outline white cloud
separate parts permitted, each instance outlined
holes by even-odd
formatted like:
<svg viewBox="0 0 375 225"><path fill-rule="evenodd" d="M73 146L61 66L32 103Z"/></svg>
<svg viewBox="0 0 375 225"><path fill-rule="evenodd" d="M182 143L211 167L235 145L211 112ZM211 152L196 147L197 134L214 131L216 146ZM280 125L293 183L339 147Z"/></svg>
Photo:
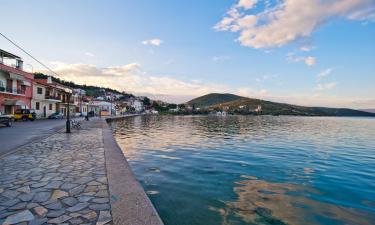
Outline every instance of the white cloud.
<svg viewBox="0 0 375 225"><path fill-rule="evenodd" d="M331 74L332 70L331 68L326 68L328 69L322 70L318 75L317 73L317 78L318 80L322 79L322 78L327 76Z"/></svg>
<svg viewBox="0 0 375 225"><path fill-rule="evenodd" d="M278 2L271 8L267 8L263 11L251 15L241 8L247 9L255 6L256 1L240 1L229 9L225 17L218 23L214 26L214 30L225 31L239 32L239 42L244 46L256 48L266 48L282 46L298 39L308 37L321 25L325 23L334 17L339 17L356 20L361 20L374 18L374 4L373 0L332 0L328 1L314 0L286 0Z"/></svg>
<svg viewBox="0 0 375 225"><path fill-rule="evenodd" d="M156 39L153 39L142 41L142 44L147 45L159 46L164 42L160 39L154 38Z"/></svg>
<svg viewBox="0 0 375 225"><path fill-rule="evenodd" d="M305 58L304 61L306 65L311 66L315 65L316 63L316 58L314 57L309 56Z"/></svg>
<svg viewBox="0 0 375 225"><path fill-rule="evenodd" d="M316 58L311 56L297 56L294 52L290 52L286 54L286 59L289 63L304 62L306 65L311 66L315 65L317 62Z"/></svg>
<svg viewBox="0 0 375 225"><path fill-rule="evenodd" d="M333 82L329 82L331 83L324 83L318 84L317 88L316 89L320 91L329 90L330 90L334 89L337 85L337 83Z"/></svg>
<svg viewBox="0 0 375 225"><path fill-rule="evenodd" d="M95 57L95 54L94 54L90 52L85 52L84 54L89 57Z"/></svg>
<svg viewBox="0 0 375 225"><path fill-rule="evenodd" d="M236 7L241 8L241 7L247 10L253 8L251 7L255 6L258 0L239 0L239 1L236 6Z"/></svg>

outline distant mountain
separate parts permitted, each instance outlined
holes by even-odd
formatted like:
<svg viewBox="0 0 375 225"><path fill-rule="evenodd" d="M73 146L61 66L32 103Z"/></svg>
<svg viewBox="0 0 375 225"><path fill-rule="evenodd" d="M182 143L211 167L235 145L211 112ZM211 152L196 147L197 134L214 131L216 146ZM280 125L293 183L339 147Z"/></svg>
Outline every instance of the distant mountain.
<svg viewBox="0 0 375 225"><path fill-rule="evenodd" d="M360 111L370 112L371 113L375 113L375 109L360 109Z"/></svg>
<svg viewBox="0 0 375 225"><path fill-rule="evenodd" d="M244 97L239 96L231 94L222 94L214 93L206 95L190 100L187 104L192 106L199 107L205 110L224 110L236 114L250 114L273 115L288 115L311 116L375 116L375 114L358 110L343 108L312 107L308 107L274 102ZM257 111L256 109L262 109Z"/></svg>
<svg viewBox="0 0 375 225"><path fill-rule="evenodd" d="M226 93L223 94L219 93L212 93L196 98L195 98L187 102L188 105L194 106L200 108L206 108L211 106L220 104L232 101L238 100L243 98L243 97L232 94Z"/></svg>

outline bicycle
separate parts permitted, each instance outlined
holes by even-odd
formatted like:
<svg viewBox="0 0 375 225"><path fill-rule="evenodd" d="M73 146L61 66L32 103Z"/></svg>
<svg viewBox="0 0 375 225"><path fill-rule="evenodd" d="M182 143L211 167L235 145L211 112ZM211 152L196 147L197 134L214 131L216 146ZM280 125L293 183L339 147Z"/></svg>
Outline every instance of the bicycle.
<svg viewBox="0 0 375 225"><path fill-rule="evenodd" d="M81 128L81 123L75 120L71 120L71 124L72 128L79 129Z"/></svg>

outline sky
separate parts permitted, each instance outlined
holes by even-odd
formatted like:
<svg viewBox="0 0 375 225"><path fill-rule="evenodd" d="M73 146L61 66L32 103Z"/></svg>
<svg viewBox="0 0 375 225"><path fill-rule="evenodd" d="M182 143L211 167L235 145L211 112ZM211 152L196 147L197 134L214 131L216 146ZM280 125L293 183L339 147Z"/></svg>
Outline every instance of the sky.
<svg viewBox="0 0 375 225"><path fill-rule="evenodd" d="M61 78L82 84L103 86L171 102L180 103L208 93L231 93L249 97L310 106L321 106L363 108L375 108L375 0L191 0L187 1L163 0L141 0L103 1L98 0L30 1L25 0L11 1L0 0L1 16L0 31L54 70ZM21 56L25 62L24 70L50 72L0 36L0 48Z"/></svg>

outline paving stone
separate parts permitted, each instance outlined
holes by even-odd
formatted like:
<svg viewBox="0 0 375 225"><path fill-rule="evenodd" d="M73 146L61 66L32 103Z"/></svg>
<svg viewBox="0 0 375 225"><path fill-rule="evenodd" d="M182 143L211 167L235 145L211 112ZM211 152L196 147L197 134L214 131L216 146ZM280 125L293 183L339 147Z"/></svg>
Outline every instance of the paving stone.
<svg viewBox="0 0 375 225"><path fill-rule="evenodd" d="M78 218L74 218L68 221L70 222L70 223L74 225L81 224L84 222L82 219Z"/></svg>
<svg viewBox="0 0 375 225"><path fill-rule="evenodd" d="M75 184L67 182L61 185L63 186L59 187L63 190L69 190L73 188L78 186L78 184Z"/></svg>
<svg viewBox="0 0 375 225"><path fill-rule="evenodd" d="M47 182L39 182L30 186L33 188L37 188L45 186L49 183Z"/></svg>
<svg viewBox="0 0 375 225"><path fill-rule="evenodd" d="M42 177L43 176L33 176L35 177L31 177L31 180L35 181L39 181Z"/></svg>
<svg viewBox="0 0 375 225"><path fill-rule="evenodd" d="M74 188L69 191L69 193L71 196L75 196L81 193L85 188L85 187L84 185L80 185L80 186Z"/></svg>
<svg viewBox="0 0 375 225"><path fill-rule="evenodd" d="M67 197L69 198L64 198L62 201L63 203L69 206L72 206L78 203L78 200L76 198L72 197Z"/></svg>
<svg viewBox="0 0 375 225"><path fill-rule="evenodd" d="M0 212L0 219L6 218L7 217L16 213L15 211L10 211L12 212L6 211L2 212Z"/></svg>
<svg viewBox="0 0 375 225"><path fill-rule="evenodd" d="M43 217L48 213L48 210L45 208L41 206L37 206L39 207L35 207L33 210L38 216Z"/></svg>
<svg viewBox="0 0 375 225"><path fill-rule="evenodd" d="M90 196L82 195L84 196L80 196L78 199L78 201L82 202L86 202L89 201L95 197Z"/></svg>
<svg viewBox="0 0 375 225"><path fill-rule="evenodd" d="M68 215L74 218L82 216L82 214L78 213L71 213Z"/></svg>
<svg viewBox="0 0 375 225"><path fill-rule="evenodd" d="M97 225L103 225L108 223L112 221L112 217L111 216L110 211L100 211L98 220L96 224Z"/></svg>
<svg viewBox="0 0 375 225"><path fill-rule="evenodd" d="M90 204L84 202L83 203L79 203L71 207L67 208L67 211L72 212L80 211L81 210L85 208Z"/></svg>
<svg viewBox="0 0 375 225"><path fill-rule="evenodd" d="M95 196L100 197L108 197L108 193L107 190L101 190L100 192L99 190Z"/></svg>
<svg viewBox="0 0 375 225"><path fill-rule="evenodd" d="M55 189L59 188L62 184L64 182L60 181L53 181L49 182L45 187L44 185L44 188L51 189Z"/></svg>
<svg viewBox="0 0 375 225"><path fill-rule="evenodd" d="M63 210L51 210L47 213L47 217L53 218L58 217L62 215L67 211Z"/></svg>
<svg viewBox="0 0 375 225"><path fill-rule="evenodd" d="M41 218L39 219L35 219L31 221L30 221L28 225L40 225L44 224L49 220L46 218Z"/></svg>
<svg viewBox="0 0 375 225"><path fill-rule="evenodd" d="M85 219L92 221L90 220L96 219L97 215L98 214L94 211L92 211L88 213L82 216L82 217L87 218Z"/></svg>
<svg viewBox="0 0 375 225"><path fill-rule="evenodd" d="M109 201L109 199L107 198L96 198L92 200L92 202L97 203L108 203Z"/></svg>
<svg viewBox="0 0 375 225"><path fill-rule="evenodd" d="M90 177L82 177L80 178L73 183L76 183L81 184L85 184L89 182L94 180L94 178Z"/></svg>
<svg viewBox="0 0 375 225"><path fill-rule="evenodd" d="M47 209L56 210L62 209L63 206L62 205L59 201L56 201L56 202L49 204L45 206Z"/></svg>
<svg viewBox="0 0 375 225"><path fill-rule="evenodd" d="M34 202L44 202L48 200L51 195L51 193L49 192L38 192L40 193L36 193L33 199Z"/></svg>
<svg viewBox="0 0 375 225"><path fill-rule="evenodd" d="M99 182L105 184L107 184L107 178L105 177L101 177L96 180Z"/></svg>
<svg viewBox="0 0 375 225"><path fill-rule="evenodd" d="M6 207L10 207L20 202L20 200L18 199L11 199L13 200L9 200L5 202L0 202L0 205Z"/></svg>
<svg viewBox="0 0 375 225"><path fill-rule="evenodd" d="M98 211L101 210L108 210L110 209L110 205L108 204L90 204L89 207L90 209Z"/></svg>
<svg viewBox="0 0 375 225"><path fill-rule="evenodd" d="M35 203L31 202L33 203L28 203L27 206L28 209L30 209L40 206L38 203Z"/></svg>
<svg viewBox="0 0 375 225"><path fill-rule="evenodd" d="M12 190L7 190L5 191L1 194L1 195L9 199L11 199L17 197L19 194L19 192Z"/></svg>
<svg viewBox="0 0 375 225"><path fill-rule="evenodd" d="M4 192L4 189L2 188L0 188L0 194Z"/></svg>
<svg viewBox="0 0 375 225"><path fill-rule="evenodd" d="M30 187L28 186L23 186L25 187L18 188L17 191L20 192L26 193L30 193Z"/></svg>
<svg viewBox="0 0 375 225"><path fill-rule="evenodd" d="M51 197L51 200L56 200L60 198L69 196L69 194L67 192L59 190L54 190Z"/></svg>
<svg viewBox="0 0 375 225"><path fill-rule="evenodd" d="M102 184L96 181L92 181L87 184L89 185L100 185Z"/></svg>
<svg viewBox="0 0 375 225"><path fill-rule="evenodd" d="M98 190L98 186L87 186L84 191L85 192L96 192Z"/></svg>
<svg viewBox="0 0 375 225"><path fill-rule="evenodd" d="M4 225L13 224L22 223L20 222L30 221L34 219L34 217L32 213L28 210L24 210L24 211L19 212L15 214L9 216L5 219L4 224Z"/></svg>
<svg viewBox="0 0 375 225"><path fill-rule="evenodd" d="M27 202L32 200L34 196L34 193L24 193L22 194L18 195L20 196L16 196L22 201L23 201Z"/></svg>
<svg viewBox="0 0 375 225"><path fill-rule="evenodd" d="M71 219L71 217L67 215L62 215L62 216L52 219L48 220L48 223L55 224L60 224L70 219Z"/></svg>
<svg viewBox="0 0 375 225"><path fill-rule="evenodd" d="M20 210L26 208L27 203L25 202L21 202L17 204L8 208L8 209L13 210Z"/></svg>

